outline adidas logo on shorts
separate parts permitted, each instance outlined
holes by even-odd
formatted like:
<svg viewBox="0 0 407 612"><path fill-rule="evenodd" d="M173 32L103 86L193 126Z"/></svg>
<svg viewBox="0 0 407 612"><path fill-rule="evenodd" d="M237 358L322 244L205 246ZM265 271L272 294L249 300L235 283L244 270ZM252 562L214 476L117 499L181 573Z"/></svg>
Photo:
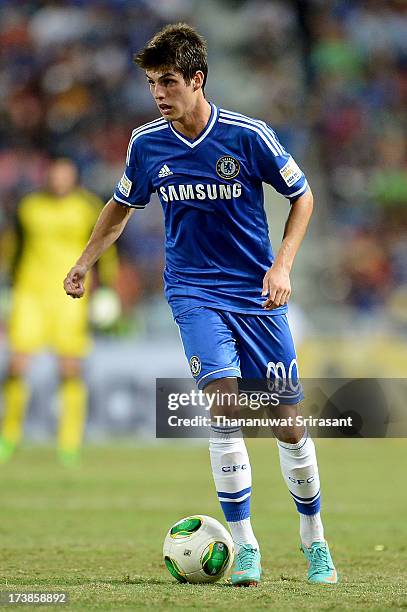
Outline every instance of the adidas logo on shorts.
<svg viewBox="0 0 407 612"><path fill-rule="evenodd" d="M172 175L173 173L166 164L161 168L161 169L158 174L159 179L160 178L163 178L167 176Z"/></svg>

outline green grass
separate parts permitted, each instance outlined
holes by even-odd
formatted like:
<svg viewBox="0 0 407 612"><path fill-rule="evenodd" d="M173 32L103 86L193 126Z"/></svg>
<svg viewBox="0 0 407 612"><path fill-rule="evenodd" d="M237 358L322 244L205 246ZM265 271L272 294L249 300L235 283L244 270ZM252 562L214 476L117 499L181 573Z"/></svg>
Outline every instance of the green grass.
<svg viewBox="0 0 407 612"><path fill-rule="evenodd" d="M407 610L407 492L404 466L407 442L403 440L321 440L317 443L323 490L323 514L326 532L341 579L338 586L308 585L305 580L305 561L298 549L298 520L294 506L281 478L275 444L270 440L250 440L249 445L254 476L253 525L262 546L264 580L258 589L236 589L223 582L213 585L180 585L175 582L162 564L161 548L166 529L182 516L199 512L211 515L223 521L215 496L206 448L178 443L134 448L127 446L86 448L81 468L68 470L56 464L53 450L48 448L27 448L20 451L13 461L0 467L1 504L0 515L0 590L67 590L70 596L69 610L112 610L153 608L157 610L233 610L235 605L244 610Z"/></svg>

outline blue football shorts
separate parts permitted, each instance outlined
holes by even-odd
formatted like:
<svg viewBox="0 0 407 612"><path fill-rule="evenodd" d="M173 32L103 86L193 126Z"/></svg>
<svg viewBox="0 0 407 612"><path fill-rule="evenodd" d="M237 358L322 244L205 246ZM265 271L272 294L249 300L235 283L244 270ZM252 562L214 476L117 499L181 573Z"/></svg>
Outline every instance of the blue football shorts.
<svg viewBox="0 0 407 612"><path fill-rule="evenodd" d="M296 404L303 399L302 387L299 381L297 360L294 344L286 314L274 315L260 315L244 314L203 307L198 307L179 315L176 319L184 349L193 376L199 389L204 389L207 384L217 379L228 377L236 377L240 379L240 388L247 391L267 391L279 394L280 403L289 404Z"/></svg>

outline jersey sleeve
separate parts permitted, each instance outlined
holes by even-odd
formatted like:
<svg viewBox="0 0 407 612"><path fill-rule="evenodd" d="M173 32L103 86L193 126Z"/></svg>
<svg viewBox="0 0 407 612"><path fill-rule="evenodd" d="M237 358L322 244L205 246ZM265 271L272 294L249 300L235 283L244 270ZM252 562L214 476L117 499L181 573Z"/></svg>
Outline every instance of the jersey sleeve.
<svg viewBox="0 0 407 612"><path fill-rule="evenodd" d="M132 136L129 144L126 161L126 166L123 174L114 191L113 198L118 203L132 208L143 209L149 203L151 195L154 190L148 175L138 158L138 152L135 140Z"/></svg>
<svg viewBox="0 0 407 612"><path fill-rule="evenodd" d="M290 154L286 151L279 141L274 131L264 123L262 128L259 129L255 137L255 146L254 155L255 173L259 179L271 185L278 192L290 200L295 199L307 191L308 185L306 178L304 174Z"/></svg>

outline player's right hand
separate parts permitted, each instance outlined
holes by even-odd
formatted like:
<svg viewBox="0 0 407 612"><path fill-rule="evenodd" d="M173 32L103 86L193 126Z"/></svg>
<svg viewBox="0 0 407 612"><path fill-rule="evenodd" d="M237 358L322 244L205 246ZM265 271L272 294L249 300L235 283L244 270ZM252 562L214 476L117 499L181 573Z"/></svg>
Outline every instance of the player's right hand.
<svg viewBox="0 0 407 612"><path fill-rule="evenodd" d="M84 295L85 291L84 283L87 271L86 267L82 265L74 265L68 273L64 281L64 287L66 294L74 298L80 298Z"/></svg>

